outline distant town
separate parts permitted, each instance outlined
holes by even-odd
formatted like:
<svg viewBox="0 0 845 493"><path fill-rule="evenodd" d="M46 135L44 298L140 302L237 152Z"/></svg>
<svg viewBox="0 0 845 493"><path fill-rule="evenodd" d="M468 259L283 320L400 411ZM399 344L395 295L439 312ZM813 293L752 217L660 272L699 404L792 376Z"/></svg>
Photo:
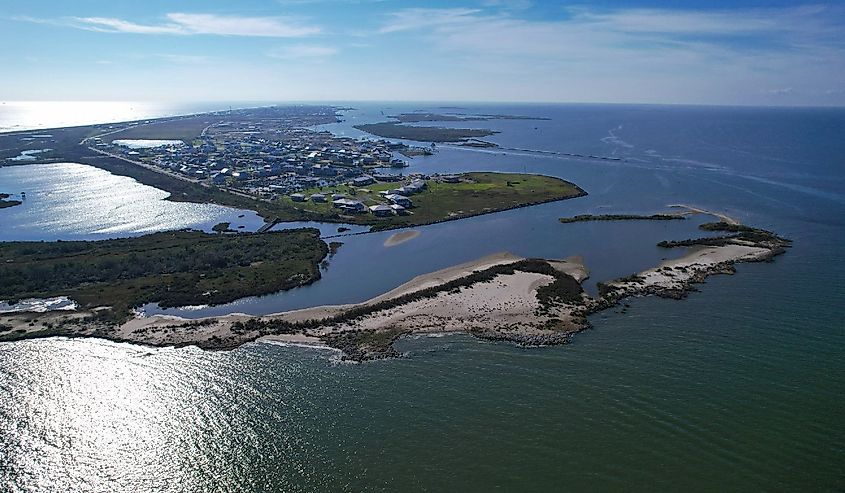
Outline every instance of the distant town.
<svg viewBox="0 0 845 493"><path fill-rule="evenodd" d="M395 190L415 193L426 184L401 175L401 169L408 166L403 156L433 154L433 147L411 147L405 144L379 140L337 137L326 131L316 131L303 125L314 121L290 118L219 121L206 126L197 137L189 140L174 140L123 138L132 135L132 129L111 132L88 139L87 145L98 152L132 161L189 180L270 201L288 197L295 201L303 201L302 192L310 189L346 185L365 186L373 183L407 181L406 188L397 186ZM358 204L337 204L350 212L357 211ZM313 194L314 201L326 201L318 194Z"/></svg>
<svg viewBox="0 0 845 493"><path fill-rule="evenodd" d="M211 203L256 211L266 222L257 232L267 232L280 222L317 221L369 226L373 230L401 228L463 218L584 195L584 191L573 184L557 178L524 174L471 172L456 174L405 173L406 159L438 152L436 141L417 141L416 145L376 138L336 136L320 125L339 123L339 106L294 106L257 107L119 123L23 132L0 136L0 159L7 165L72 161L98 167L171 193L171 200ZM414 113L415 121L451 117ZM398 115L395 120L412 119L407 115ZM222 222L218 230L227 232Z"/></svg>

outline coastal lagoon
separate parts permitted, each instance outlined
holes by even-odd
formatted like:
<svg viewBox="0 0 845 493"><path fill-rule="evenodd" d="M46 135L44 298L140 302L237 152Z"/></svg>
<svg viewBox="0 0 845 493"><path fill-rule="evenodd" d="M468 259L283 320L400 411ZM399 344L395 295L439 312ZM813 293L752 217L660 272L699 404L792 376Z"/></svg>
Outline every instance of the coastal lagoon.
<svg viewBox="0 0 845 493"><path fill-rule="evenodd" d="M420 236L393 247L383 247L391 232L348 236L316 285L242 303L243 311L261 313L290 307L365 299L422 273L502 250L542 258L584 255L595 281L637 271L670 254L653 246L658 240L693 236L702 216L688 221L560 224L556 218L583 213L654 213L679 202L721 212L795 240L794 247L771 263L739 265L737 275L712 277L686 300L635 299L625 313L610 311L591 317L595 329L578 335L570 346L528 349L458 336L409 338L398 345L409 357L356 365L340 363L335 351L254 342L231 352L205 352L194 348L156 349L96 340L58 338L0 344L0 428L0 480L13 491L82 490L343 490L644 489L835 490L845 488L843 407L845 332L843 324L845 208L845 143L836 129L845 128L845 110L573 105L466 106L462 109L357 103L344 122L323 127L355 136L351 125L414 109L542 116L549 120L497 120L454 124L502 131L485 139L500 145L500 149L472 149L440 144L436 155L412 159L408 173L483 170L543 173L573 181L590 193L587 197L419 228ZM140 233L127 219L102 225L111 215L93 217L70 231L5 213L32 206L28 203L0 212L6 241L23 227L28 239L87 238ZM39 175L28 165L0 169L0 191L38 190L20 184ZM81 209L56 207L54 217L72 223ZM571 153L619 157L621 161L572 158ZM152 226L169 229L175 219Z"/></svg>
<svg viewBox="0 0 845 493"><path fill-rule="evenodd" d="M0 210L0 241L24 240L87 239L99 239L137 235L158 231L191 228L209 231L218 222L231 222L233 228L241 227L252 232L262 226L263 220L253 212L214 205L167 201L168 193L139 183L131 178L116 175L92 166L75 163L52 163L0 167L0 190L18 195L23 191L27 195L20 206Z"/></svg>

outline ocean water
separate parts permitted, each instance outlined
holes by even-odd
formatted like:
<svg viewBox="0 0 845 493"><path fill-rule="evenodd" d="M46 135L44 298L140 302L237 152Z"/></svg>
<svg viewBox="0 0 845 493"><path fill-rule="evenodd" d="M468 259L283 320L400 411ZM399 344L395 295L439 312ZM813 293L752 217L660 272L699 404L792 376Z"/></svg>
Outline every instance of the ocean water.
<svg viewBox="0 0 845 493"><path fill-rule="evenodd" d="M320 282L309 288L243 302L244 311L260 312L317 301L361 298L423 272L499 250L542 256L584 255L596 280L638 269L668 254L652 247L655 240L692 235L697 222L559 224L556 217L580 213L653 212L679 202L717 210L796 240L791 250L771 263L739 265L737 275L711 278L686 300L635 299L626 314L610 310L592 317L594 327L563 347L523 348L458 336L410 338L398 344L408 357L359 365L342 363L333 351L255 342L231 352L204 352L194 348L158 349L94 340L56 338L0 344L0 482L10 491L224 491L621 490L692 490L839 491L845 488L845 397L845 265L845 147L843 110L574 105L466 106L466 110L394 104L356 104L343 123L327 126L333 131L355 136L354 123L380 120L384 114L416 109L544 116L549 120L503 120L460 124L502 131L488 139L503 147L484 151L441 145L436 156L413 159L410 171L445 172L469 169L536 172L564 177L588 190L588 197L422 228L418 239L385 249L386 233L348 236ZM621 161L570 158L561 153L619 157Z"/></svg>
<svg viewBox="0 0 845 493"><path fill-rule="evenodd" d="M184 103L180 104L133 101L0 101L0 133L28 130L45 129L105 123L111 123L223 110L227 109L230 105L221 103ZM256 103L242 104L235 107L254 106Z"/></svg>

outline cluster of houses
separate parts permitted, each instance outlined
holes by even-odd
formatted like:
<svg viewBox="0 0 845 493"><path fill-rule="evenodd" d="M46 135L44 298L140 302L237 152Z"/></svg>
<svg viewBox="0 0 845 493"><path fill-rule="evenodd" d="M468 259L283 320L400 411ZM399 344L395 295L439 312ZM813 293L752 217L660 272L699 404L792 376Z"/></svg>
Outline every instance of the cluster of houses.
<svg viewBox="0 0 845 493"><path fill-rule="evenodd" d="M189 143L164 145L146 148L128 148L100 140L93 141L93 145L104 151L126 155L130 159L150 164L204 183L212 184L268 199L272 199L310 188L339 185L364 178L364 173L373 168L400 168L408 165L394 154L407 146L382 140L359 140L334 136L329 132L319 132L306 128L290 126L289 122L268 120L251 122L222 122L209 127L199 138Z"/></svg>
<svg viewBox="0 0 845 493"><path fill-rule="evenodd" d="M351 198L344 194L336 193L329 196L322 193L317 193L307 196L303 193L294 193L289 196L293 202L302 202L327 203L330 199L333 207L338 209L345 213L355 214L370 213L377 217L388 217L394 215L406 214L408 209L412 208L414 204L410 196L420 193L428 187L424 178L420 176L412 179L408 183L396 188L379 192L382 201L373 205L367 206L363 201ZM375 183L376 179L371 176L363 176L352 181L349 185L364 186Z"/></svg>

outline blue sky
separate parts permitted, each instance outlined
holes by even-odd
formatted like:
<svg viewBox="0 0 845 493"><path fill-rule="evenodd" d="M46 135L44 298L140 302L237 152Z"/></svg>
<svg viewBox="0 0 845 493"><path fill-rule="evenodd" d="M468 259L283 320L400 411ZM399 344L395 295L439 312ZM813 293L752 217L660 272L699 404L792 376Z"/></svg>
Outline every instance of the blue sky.
<svg viewBox="0 0 845 493"><path fill-rule="evenodd" d="M607 1L574 3L531 0L414 1L396 0L274 0L204 1L0 0L0 98L7 100L288 101L387 100L605 102L778 105L845 105L845 7L840 3L802 3L770 1Z"/></svg>

